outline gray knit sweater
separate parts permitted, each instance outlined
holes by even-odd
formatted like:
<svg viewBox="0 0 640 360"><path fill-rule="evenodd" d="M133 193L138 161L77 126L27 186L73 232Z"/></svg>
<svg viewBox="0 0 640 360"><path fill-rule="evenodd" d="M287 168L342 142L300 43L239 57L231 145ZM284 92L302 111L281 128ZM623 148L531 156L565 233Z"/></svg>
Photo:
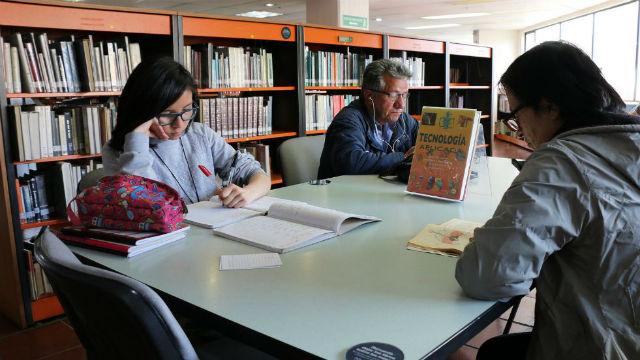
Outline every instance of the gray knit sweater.
<svg viewBox="0 0 640 360"><path fill-rule="evenodd" d="M190 128L179 140L164 140L150 139L146 134L131 132L125 136L124 148L122 152L112 149L108 144L104 146L102 154L104 168L107 175L122 174L133 174L157 180L166 183L178 191L186 203L208 200L214 193L218 186L214 180L216 174L223 179L227 179L236 150L231 146L219 135L209 128L199 123L192 123ZM254 173L261 171L260 163L248 154L239 154L232 181L240 186L246 184ZM201 164L208 168L214 174L209 179L197 167Z"/></svg>

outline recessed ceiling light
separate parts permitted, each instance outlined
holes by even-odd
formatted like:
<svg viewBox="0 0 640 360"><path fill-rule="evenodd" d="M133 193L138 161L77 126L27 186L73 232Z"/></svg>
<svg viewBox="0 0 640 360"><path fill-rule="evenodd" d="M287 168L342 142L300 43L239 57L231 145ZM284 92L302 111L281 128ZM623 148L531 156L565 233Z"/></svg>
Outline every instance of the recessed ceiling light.
<svg viewBox="0 0 640 360"><path fill-rule="evenodd" d="M266 3L265 6L268 7L272 7L276 5L273 3Z"/></svg>
<svg viewBox="0 0 640 360"><path fill-rule="evenodd" d="M415 30L430 29L441 28L456 27L461 25L459 24L439 24L435 25L416 26L412 27L405 27L405 29L410 30Z"/></svg>
<svg viewBox="0 0 640 360"><path fill-rule="evenodd" d="M265 11L250 11L244 13L234 14L237 16L249 17L256 18L264 18L278 16L282 15L284 14L280 13Z"/></svg>
<svg viewBox="0 0 640 360"><path fill-rule="evenodd" d="M375 21L380 22L382 21L382 18L378 17L379 18L375 18Z"/></svg>
<svg viewBox="0 0 640 360"><path fill-rule="evenodd" d="M439 15L435 16L428 16L420 17L423 19L433 20L444 19L462 18L475 17L490 15L490 13L462 13L458 14Z"/></svg>

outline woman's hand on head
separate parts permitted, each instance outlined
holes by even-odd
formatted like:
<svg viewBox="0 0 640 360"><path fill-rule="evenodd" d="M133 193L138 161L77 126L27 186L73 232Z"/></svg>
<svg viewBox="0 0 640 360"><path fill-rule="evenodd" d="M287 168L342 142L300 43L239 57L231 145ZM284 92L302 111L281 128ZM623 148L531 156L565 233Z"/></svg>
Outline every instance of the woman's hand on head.
<svg viewBox="0 0 640 360"><path fill-rule="evenodd" d="M158 138L156 139L166 140L170 137L165 133L163 128L158 122L157 118L155 117L151 119L135 128L133 131L143 133L147 135L152 138Z"/></svg>
<svg viewBox="0 0 640 360"><path fill-rule="evenodd" d="M216 189L215 195L217 195L224 206L232 208L239 208L249 204L254 200L253 196L250 191L247 191L247 189L240 187L234 184L231 184L226 187Z"/></svg>

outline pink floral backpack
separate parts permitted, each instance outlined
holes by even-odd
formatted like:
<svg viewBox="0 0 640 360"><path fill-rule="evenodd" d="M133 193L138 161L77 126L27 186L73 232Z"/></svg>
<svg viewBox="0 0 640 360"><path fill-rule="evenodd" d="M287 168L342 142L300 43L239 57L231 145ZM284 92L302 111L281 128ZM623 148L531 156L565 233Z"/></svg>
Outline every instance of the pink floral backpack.
<svg viewBox="0 0 640 360"><path fill-rule="evenodd" d="M161 182L139 176L129 175L104 176L97 185L85 189L67 206L67 213L71 222L77 225L82 224L86 226L136 231L153 231L165 233L175 231L183 220L183 214L187 212L187 207L177 192L171 187ZM78 215L70 209L74 201L77 205Z"/></svg>

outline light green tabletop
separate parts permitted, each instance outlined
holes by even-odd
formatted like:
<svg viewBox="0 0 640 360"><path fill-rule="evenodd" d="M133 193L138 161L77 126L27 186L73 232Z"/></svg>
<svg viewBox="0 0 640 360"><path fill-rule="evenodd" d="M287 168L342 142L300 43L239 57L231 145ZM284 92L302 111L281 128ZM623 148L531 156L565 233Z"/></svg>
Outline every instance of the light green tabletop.
<svg viewBox="0 0 640 360"><path fill-rule="evenodd" d="M345 351L359 343L375 341L395 345L403 351L406 359L416 359L425 355L466 326L490 307L494 303L466 298L454 278L455 258L406 250L406 243L426 225L457 218L483 222L491 216L502 195L517 173L508 159L489 158L489 178L483 171L478 182L473 181L464 203L447 202L405 194L405 185L386 182L374 176L344 176L332 179L331 184L322 186L303 184L275 190L271 195L349 212L380 217L384 221L364 225L348 233L305 248L281 255L283 264L280 268L231 271L218 271L220 255L259 253L263 250L212 235L211 231L193 226L187 238L168 246L129 259L105 253L74 247L76 253L224 318L320 357L331 359L344 359Z"/></svg>

